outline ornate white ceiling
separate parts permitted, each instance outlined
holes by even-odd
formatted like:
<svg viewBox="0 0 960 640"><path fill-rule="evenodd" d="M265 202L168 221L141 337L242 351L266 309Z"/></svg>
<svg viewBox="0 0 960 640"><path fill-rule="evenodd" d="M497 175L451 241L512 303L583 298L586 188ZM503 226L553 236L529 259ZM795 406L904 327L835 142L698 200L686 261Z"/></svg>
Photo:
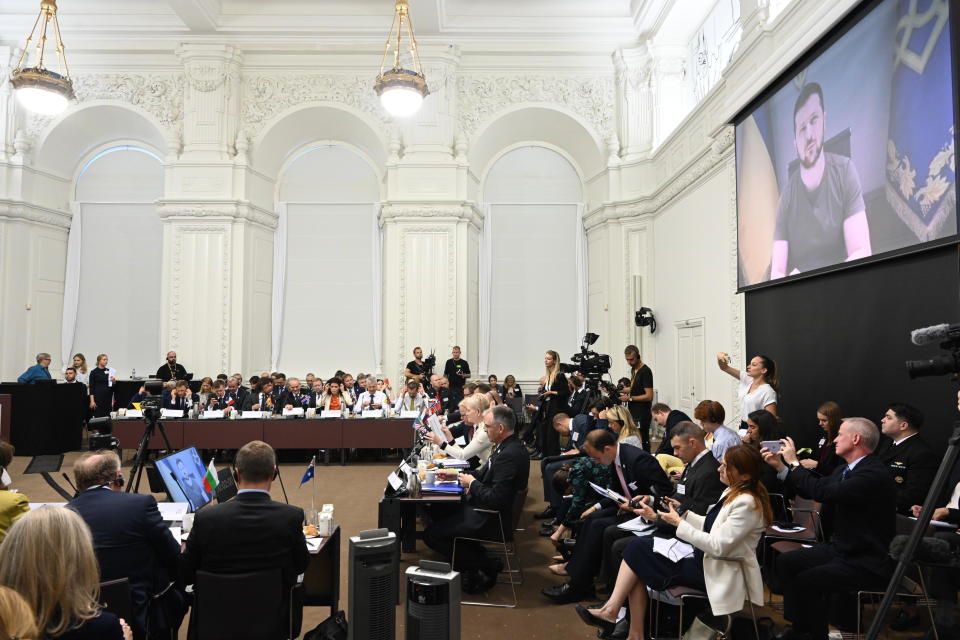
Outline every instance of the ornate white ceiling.
<svg viewBox="0 0 960 640"><path fill-rule="evenodd" d="M58 0L61 26L68 52L170 50L177 42L202 41L234 42L247 49L282 49L293 46L302 51L305 44L318 49L370 50L381 46L392 18L393 0ZM608 52L657 34L681 40L696 28L717 0L411 0L411 11L418 38L425 44L455 44L466 50L503 51ZM40 0L0 0L0 43L20 47L36 16Z"/></svg>

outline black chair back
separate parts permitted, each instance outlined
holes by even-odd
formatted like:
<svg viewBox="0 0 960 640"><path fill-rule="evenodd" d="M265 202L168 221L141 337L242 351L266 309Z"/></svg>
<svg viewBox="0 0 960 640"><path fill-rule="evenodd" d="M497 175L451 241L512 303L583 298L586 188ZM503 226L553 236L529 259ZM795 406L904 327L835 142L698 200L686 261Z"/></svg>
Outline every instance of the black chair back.
<svg viewBox="0 0 960 640"><path fill-rule="evenodd" d="M134 619L129 580L127 577L100 583L100 596L99 601L103 609L131 623Z"/></svg>
<svg viewBox="0 0 960 640"><path fill-rule="evenodd" d="M202 640L282 640L289 635L289 610L284 593L280 568L257 572L237 574L220 574L203 571L197 571L195 583L195 597L191 623Z"/></svg>

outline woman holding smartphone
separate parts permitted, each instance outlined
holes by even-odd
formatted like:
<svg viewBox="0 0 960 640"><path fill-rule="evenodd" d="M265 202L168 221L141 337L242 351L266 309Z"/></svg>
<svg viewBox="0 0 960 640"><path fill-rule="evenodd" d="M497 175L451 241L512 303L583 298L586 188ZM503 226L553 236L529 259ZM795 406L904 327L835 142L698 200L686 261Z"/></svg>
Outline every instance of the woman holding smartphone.
<svg viewBox="0 0 960 640"><path fill-rule="evenodd" d="M742 419L741 428L746 428L745 417L754 411L765 409L777 417L777 396L779 389L779 381L776 364L772 359L762 355L757 355L752 358L743 372L730 366L731 358L726 352L719 352L717 356L717 362L720 369L739 381L738 390L738 401L740 405L740 415Z"/></svg>

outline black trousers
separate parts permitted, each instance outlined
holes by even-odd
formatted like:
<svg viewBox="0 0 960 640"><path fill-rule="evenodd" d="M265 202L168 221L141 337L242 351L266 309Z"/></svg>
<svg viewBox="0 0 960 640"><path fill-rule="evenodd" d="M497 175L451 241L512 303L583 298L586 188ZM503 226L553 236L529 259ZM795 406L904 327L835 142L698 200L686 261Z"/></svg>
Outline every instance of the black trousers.
<svg viewBox="0 0 960 640"><path fill-rule="evenodd" d="M428 547L440 554L448 561L453 561L454 541L456 537L468 537L489 540L498 540L500 536L499 524L496 516L477 512L469 505L452 505L439 508L435 505L430 511L432 521L425 530L423 535L424 541ZM473 541L460 540L456 541L456 563L453 568L459 571L483 569L490 564L484 546Z"/></svg>
<svg viewBox="0 0 960 640"><path fill-rule="evenodd" d="M616 525L635 516L631 513L626 513L615 507L608 507L595 512L583 520L571 558L567 565L566 569L570 577L570 582L577 588L588 588L600 569L604 551L604 536L608 527L616 528Z"/></svg>
<svg viewBox="0 0 960 640"><path fill-rule="evenodd" d="M540 460L541 474L542 478L545 501L556 510L558 510L563 500L563 496L557 493L553 486L553 477L557 470L564 464L571 463L581 456L577 454L575 455L569 455L545 457Z"/></svg>
<svg viewBox="0 0 960 640"><path fill-rule="evenodd" d="M615 583L623 557L624 549L636 536L629 532L624 531L615 526L607 528L604 532L602 562L599 577L601 582L612 588Z"/></svg>
<svg viewBox="0 0 960 640"><path fill-rule="evenodd" d="M832 545L819 544L811 547L782 554L777 559L776 571L782 587L784 600L784 617L791 622L796 630L810 635L813 640L826 640L828 636L829 597L835 594L849 594L865 589L885 590L891 566L884 558L852 562L841 557Z"/></svg>
<svg viewBox="0 0 960 640"><path fill-rule="evenodd" d="M537 445L544 457L553 456L558 456L560 452L559 434L553 427L553 416L556 414L550 413L543 418L537 425L538 432L537 437Z"/></svg>

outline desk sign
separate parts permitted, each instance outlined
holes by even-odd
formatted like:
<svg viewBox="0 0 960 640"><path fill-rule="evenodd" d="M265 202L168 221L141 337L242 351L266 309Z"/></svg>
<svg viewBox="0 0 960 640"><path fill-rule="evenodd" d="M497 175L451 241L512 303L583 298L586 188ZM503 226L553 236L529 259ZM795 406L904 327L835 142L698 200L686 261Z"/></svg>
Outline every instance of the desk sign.
<svg viewBox="0 0 960 640"><path fill-rule="evenodd" d="M128 409L126 412L125 417L129 419L130 418L143 418L143 411L141 410Z"/></svg>
<svg viewBox="0 0 960 640"><path fill-rule="evenodd" d="M184 415L184 411L175 409L167 409L165 408L161 410L161 417L166 418L182 418Z"/></svg>
<svg viewBox="0 0 960 640"><path fill-rule="evenodd" d="M401 410L399 417L401 418L408 419L415 419L419 417L419 412L415 410Z"/></svg>
<svg viewBox="0 0 960 640"><path fill-rule="evenodd" d="M368 410L363 410L362 414L362 418L383 418L384 414L383 410L372 410L366 409Z"/></svg>
<svg viewBox="0 0 960 640"><path fill-rule="evenodd" d="M342 412L338 410L323 410L319 413L321 418L342 418Z"/></svg>
<svg viewBox="0 0 960 640"><path fill-rule="evenodd" d="M297 417L304 416L304 409L300 407L290 408L291 409L284 408L282 412L282 416L295 416Z"/></svg>
<svg viewBox="0 0 960 640"><path fill-rule="evenodd" d="M253 411L242 411L240 415L240 419L262 419L262 412L257 410Z"/></svg>
<svg viewBox="0 0 960 640"><path fill-rule="evenodd" d="M201 414L203 419L219 419L224 417L224 410L206 410Z"/></svg>

